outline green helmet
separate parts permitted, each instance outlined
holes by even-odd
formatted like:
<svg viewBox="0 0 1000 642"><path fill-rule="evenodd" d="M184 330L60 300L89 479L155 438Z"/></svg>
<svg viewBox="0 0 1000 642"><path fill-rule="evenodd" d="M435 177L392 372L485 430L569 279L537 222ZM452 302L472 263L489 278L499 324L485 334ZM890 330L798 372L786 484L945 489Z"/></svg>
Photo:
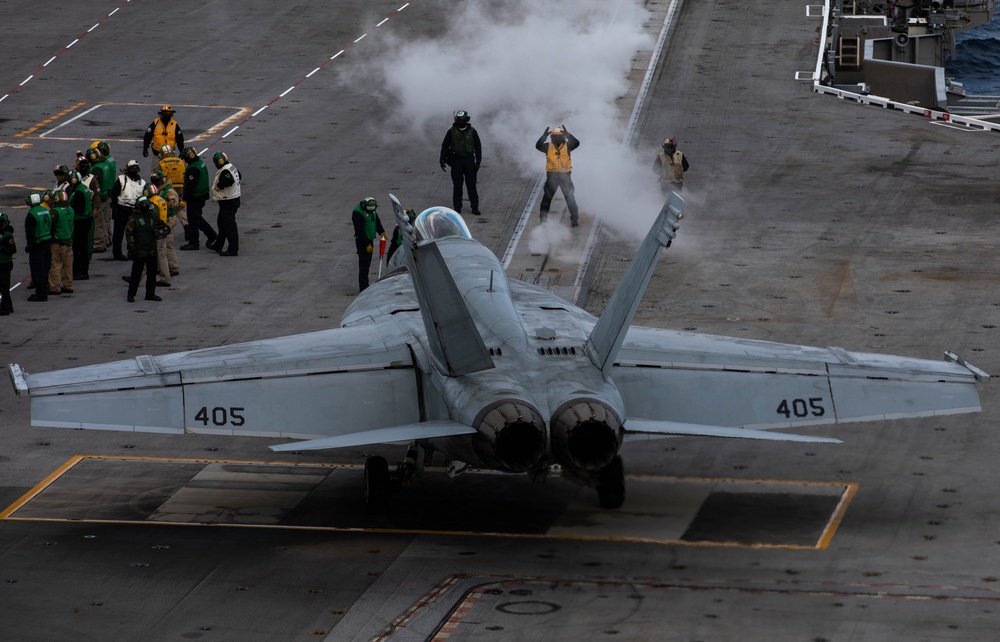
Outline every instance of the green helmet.
<svg viewBox="0 0 1000 642"><path fill-rule="evenodd" d="M377 200L373 197L366 197L361 201L361 205L363 210L370 213L376 211L377 205Z"/></svg>
<svg viewBox="0 0 1000 642"><path fill-rule="evenodd" d="M69 185L74 186L80 184L82 181L82 175L78 172L74 171L69 173L68 179Z"/></svg>
<svg viewBox="0 0 1000 642"><path fill-rule="evenodd" d="M155 184L147 184L143 189L142 195L148 199L148 198L152 196L157 195L159 191Z"/></svg>
<svg viewBox="0 0 1000 642"><path fill-rule="evenodd" d="M85 158L93 164L95 164L100 161L101 153L95 148L88 148L85 153Z"/></svg>
<svg viewBox="0 0 1000 642"><path fill-rule="evenodd" d="M220 151L215 153L213 157L213 162L216 166L216 167L220 168L229 163L228 157L225 153Z"/></svg>
<svg viewBox="0 0 1000 642"><path fill-rule="evenodd" d="M137 211L143 213L149 213L153 211L153 206L146 196L140 196L136 201L134 206Z"/></svg>
<svg viewBox="0 0 1000 642"><path fill-rule="evenodd" d="M185 147L182 153L182 158L188 162L192 162L200 157L197 152L193 147Z"/></svg>
<svg viewBox="0 0 1000 642"><path fill-rule="evenodd" d="M34 207L42 204L43 200L43 194L36 192L31 192L26 198L26 204L30 207Z"/></svg>
<svg viewBox="0 0 1000 642"><path fill-rule="evenodd" d="M64 164L60 164L54 168L53 173L57 178L61 175L65 177L69 174L69 170L68 166Z"/></svg>
<svg viewBox="0 0 1000 642"><path fill-rule="evenodd" d="M52 197L53 203L59 204L60 203L65 203L67 200L67 196L65 191L61 190L52 190Z"/></svg>
<svg viewBox="0 0 1000 642"><path fill-rule="evenodd" d="M165 176L163 172L159 170L155 170L151 173L150 182L158 188L165 182Z"/></svg>
<svg viewBox="0 0 1000 642"><path fill-rule="evenodd" d="M95 146L98 151L104 156L110 156L110 148L109 144L105 141L98 141Z"/></svg>
<svg viewBox="0 0 1000 642"><path fill-rule="evenodd" d="M469 113L464 110L459 110L454 113L454 121L464 123L469 123L471 119Z"/></svg>
<svg viewBox="0 0 1000 642"><path fill-rule="evenodd" d="M53 203L55 199L55 191L50 189L46 189L42 194L42 203Z"/></svg>

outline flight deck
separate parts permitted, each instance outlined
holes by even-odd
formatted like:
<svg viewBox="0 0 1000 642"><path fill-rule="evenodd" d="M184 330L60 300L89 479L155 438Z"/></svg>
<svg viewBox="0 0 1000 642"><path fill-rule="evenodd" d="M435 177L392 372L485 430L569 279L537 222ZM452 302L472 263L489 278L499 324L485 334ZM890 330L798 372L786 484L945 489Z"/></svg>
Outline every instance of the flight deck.
<svg viewBox="0 0 1000 642"><path fill-rule="evenodd" d="M471 470L451 479L444 469L427 469L420 480L399 490L387 514L373 514L365 508L362 467L350 464L313 464L131 457L75 456L0 514L0 519L254 527L420 534L473 535L689 545L827 549L858 486L852 483L630 476L625 506L616 511L602 511L586 488L555 478L533 485L521 476L496 479L504 474Z"/></svg>

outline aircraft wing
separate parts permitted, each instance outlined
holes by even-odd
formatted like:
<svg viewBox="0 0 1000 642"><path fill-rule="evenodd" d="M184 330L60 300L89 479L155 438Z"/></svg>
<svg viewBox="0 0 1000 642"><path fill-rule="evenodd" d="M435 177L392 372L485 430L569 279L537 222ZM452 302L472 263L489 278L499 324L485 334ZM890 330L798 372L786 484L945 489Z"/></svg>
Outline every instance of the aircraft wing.
<svg viewBox="0 0 1000 642"><path fill-rule="evenodd" d="M181 432L313 439L412 424L419 421L418 386L409 345L393 323L336 329L158 356L143 356L121 361L37 374L26 374L16 364L9 367L17 393L30 395L32 425L56 427L173 433Z"/></svg>
<svg viewBox="0 0 1000 642"><path fill-rule="evenodd" d="M763 429L976 412L981 409L976 382L988 380L988 375L947 352L948 360L935 361L887 355L850 352L840 348L818 348L633 326L628 332L611 375L622 396L630 419L716 426ZM659 434L683 434L662 429Z"/></svg>

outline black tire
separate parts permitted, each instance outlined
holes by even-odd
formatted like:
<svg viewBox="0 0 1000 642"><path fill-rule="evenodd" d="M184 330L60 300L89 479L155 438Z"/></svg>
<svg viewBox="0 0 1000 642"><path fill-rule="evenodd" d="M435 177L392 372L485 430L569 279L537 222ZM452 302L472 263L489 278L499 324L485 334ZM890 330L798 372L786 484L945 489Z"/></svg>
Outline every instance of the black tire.
<svg viewBox="0 0 1000 642"><path fill-rule="evenodd" d="M600 506L606 509L618 509L624 504L625 495L624 467L620 456L615 456L613 460L604 468L598 474L597 492Z"/></svg>
<svg viewBox="0 0 1000 642"><path fill-rule="evenodd" d="M365 465L365 499L367 508L373 512L384 512L388 506L390 490L390 478L387 460L379 455L367 458Z"/></svg>

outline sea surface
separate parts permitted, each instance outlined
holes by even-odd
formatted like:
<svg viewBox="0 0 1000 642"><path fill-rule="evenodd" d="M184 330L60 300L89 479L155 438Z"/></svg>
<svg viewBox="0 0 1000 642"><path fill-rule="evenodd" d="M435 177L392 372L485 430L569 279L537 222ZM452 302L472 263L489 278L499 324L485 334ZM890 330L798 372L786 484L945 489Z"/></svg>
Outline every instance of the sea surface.
<svg viewBox="0 0 1000 642"><path fill-rule="evenodd" d="M992 21L976 28L959 33L956 37L957 60L949 60L946 65L946 76L964 84L967 94L978 95L1000 96L1000 12Z"/></svg>

